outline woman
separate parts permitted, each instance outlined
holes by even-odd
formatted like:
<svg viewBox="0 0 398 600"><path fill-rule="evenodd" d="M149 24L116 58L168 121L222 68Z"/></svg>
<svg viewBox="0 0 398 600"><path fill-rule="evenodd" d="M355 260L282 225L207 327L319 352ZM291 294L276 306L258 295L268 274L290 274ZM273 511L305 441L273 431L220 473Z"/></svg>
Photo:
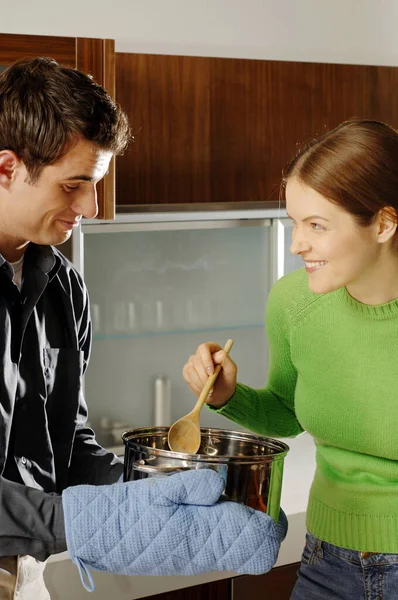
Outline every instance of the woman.
<svg viewBox="0 0 398 600"><path fill-rule="evenodd" d="M270 351L270 364L267 387L257 390L236 382L237 367L215 342L200 345L183 368L184 379L198 396L207 377L219 362L223 367L208 401L211 408L247 428L267 436L294 436L306 430L313 436L317 451L317 468L311 489L307 513L308 532L297 583L291 600L396 599L398 586L398 263L398 132L381 122L355 119L344 123L303 149L287 167L282 186L288 213L294 224L291 252L302 257L305 267L289 274L275 284L268 299L266 322Z"/></svg>

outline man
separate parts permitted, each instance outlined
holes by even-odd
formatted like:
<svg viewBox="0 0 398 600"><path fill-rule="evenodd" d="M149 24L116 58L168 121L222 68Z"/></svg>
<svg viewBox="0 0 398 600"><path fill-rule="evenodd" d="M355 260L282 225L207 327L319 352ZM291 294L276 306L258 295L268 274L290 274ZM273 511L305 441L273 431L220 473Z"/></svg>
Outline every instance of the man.
<svg viewBox="0 0 398 600"><path fill-rule="evenodd" d="M112 156L125 150L130 138L127 117L101 86L79 71L61 66L51 59L39 58L15 63L0 75L0 332L1 371L0 376L0 600L48 600L42 573L47 556L67 549L82 572L92 568L130 574L158 574L197 573L214 568L258 573L271 567L276 557L284 527L279 531L269 517L233 503L216 503L223 487L222 479L211 470L173 475L164 480L121 483L122 463L96 443L93 431L86 427L87 411L81 384L90 354L91 326L87 291L78 273L55 247L68 239L82 217L93 218L97 215L96 185L106 173ZM199 560L195 554L199 540L206 540L222 519L228 526L221 529L215 550ZM264 564L263 540L265 536L269 560ZM175 553L175 539L181 536L181 548ZM260 540L254 552L252 543L256 535ZM164 556L159 564L152 556ZM243 567L250 556L254 563Z"/></svg>

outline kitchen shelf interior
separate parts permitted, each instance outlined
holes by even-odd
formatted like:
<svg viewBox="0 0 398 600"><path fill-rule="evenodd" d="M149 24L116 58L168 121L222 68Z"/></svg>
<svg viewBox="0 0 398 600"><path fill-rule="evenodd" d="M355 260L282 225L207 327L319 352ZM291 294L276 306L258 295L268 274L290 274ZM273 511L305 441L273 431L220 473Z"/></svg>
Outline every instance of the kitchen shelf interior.
<svg viewBox="0 0 398 600"><path fill-rule="evenodd" d="M267 224L218 228L91 233L84 235L84 276L89 291L93 326L93 345L90 363L85 378L85 392L92 423L97 429L103 416L129 423L130 427L151 426L153 421L153 389L156 376L161 374L171 379L171 421L190 411L196 401L182 378L182 367L199 344L208 341L216 341L222 346L230 336L235 340L231 355L239 367L239 379L255 387L262 387L266 380L268 357L264 320L266 301L272 282L272 228L268 219ZM231 421L204 410L202 420L204 426L231 428Z"/></svg>

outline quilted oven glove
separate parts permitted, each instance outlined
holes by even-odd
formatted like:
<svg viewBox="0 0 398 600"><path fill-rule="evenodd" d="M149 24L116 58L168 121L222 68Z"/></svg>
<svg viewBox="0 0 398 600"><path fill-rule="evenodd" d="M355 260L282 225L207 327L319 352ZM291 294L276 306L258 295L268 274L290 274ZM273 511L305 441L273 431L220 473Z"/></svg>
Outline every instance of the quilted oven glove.
<svg viewBox="0 0 398 600"><path fill-rule="evenodd" d="M268 572L276 561L280 544L286 535L287 521L282 511L279 524L263 513L234 502L217 501L224 488L224 482L221 476L211 469L201 469L131 482L100 486L81 485L68 488L62 494L68 551L79 570L83 584L89 592L95 588L89 569L129 575L192 575L212 571L234 571L244 574L258 574Z"/></svg>

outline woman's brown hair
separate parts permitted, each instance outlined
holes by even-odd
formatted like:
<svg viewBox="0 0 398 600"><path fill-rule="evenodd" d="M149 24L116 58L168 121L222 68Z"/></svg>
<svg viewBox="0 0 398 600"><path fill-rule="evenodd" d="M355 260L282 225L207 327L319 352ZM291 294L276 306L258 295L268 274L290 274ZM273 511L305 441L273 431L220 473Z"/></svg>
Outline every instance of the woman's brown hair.
<svg viewBox="0 0 398 600"><path fill-rule="evenodd" d="M284 170L281 189L283 199L288 179L295 177L303 184L313 189L325 198L341 207L353 216L360 225L365 226L370 225L379 211L386 208L390 219L397 223L398 205L398 132L387 124L372 120L352 119L341 124L321 137L312 141L300 150Z"/></svg>
<svg viewBox="0 0 398 600"><path fill-rule="evenodd" d="M83 138L94 143L103 149L119 154L123 152L127 146L130 138L128 120L125 114L104 89L89 76L77 70L59 65L53 58L38 58L17 61L0 74L0 150L13 150L25 164L32 183L38 178L43 167L53 163L63 156L78 138Z"/></svg>

